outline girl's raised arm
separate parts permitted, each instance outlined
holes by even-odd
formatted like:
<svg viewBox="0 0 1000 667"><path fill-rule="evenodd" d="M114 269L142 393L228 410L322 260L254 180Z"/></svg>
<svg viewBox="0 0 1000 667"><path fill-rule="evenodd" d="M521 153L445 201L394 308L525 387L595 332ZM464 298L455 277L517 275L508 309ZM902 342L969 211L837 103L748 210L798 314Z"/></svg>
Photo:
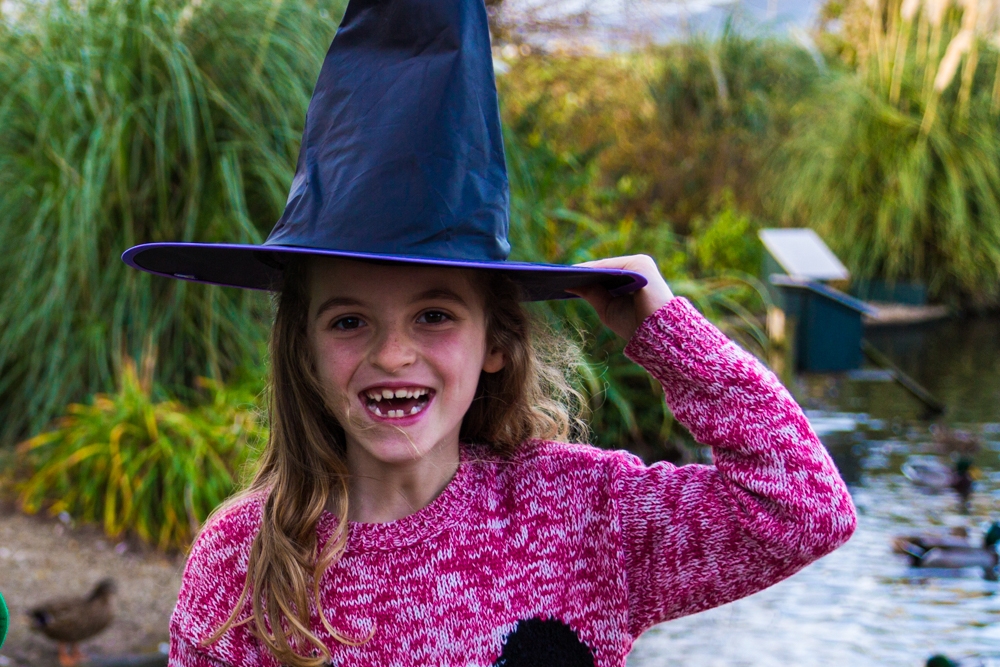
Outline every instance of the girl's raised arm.
<svg viewBox="0 0 1000 667"><path fill-rule="evenodd" d="M684 298L672 298L660 304L640 293L628 303L602 295L581 294L597 308L604 321L606 312L618 315L618 321L604 322L620 333L624 324L645 314L642 309L655 308L630 335L625 353L660 381L674 415L699 442L712 446L714 465L673 466L663 463L648 467L631 458L618 459L609 474L620 525L629 604L629 630L634 637L653 624L729 602L774 584L848 540L857 522L850 496L834 465L797 404L774 375L753 356L739 348L699 314ZM601 261L604 266L627 264L633 271L647 263L634 257ZM649 285L662 280L654 266Z"/></svg>

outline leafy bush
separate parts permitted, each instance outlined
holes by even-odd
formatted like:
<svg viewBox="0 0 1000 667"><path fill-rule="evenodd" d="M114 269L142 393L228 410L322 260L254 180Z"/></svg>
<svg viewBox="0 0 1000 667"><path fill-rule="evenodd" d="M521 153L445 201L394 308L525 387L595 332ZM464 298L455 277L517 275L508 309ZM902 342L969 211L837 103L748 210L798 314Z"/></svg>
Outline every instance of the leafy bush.
<svg viewBox="0 0 1000 667"><path fill-rule="evenodd" d="M822 69L807 51L785 39L741 34L730 21L717 39L696 38L669 43L658 51L662 69L659 78L651 84L651 94L655 100L664 149L650 156L653 160L645 168L656 173L651 194L679 224L703 216L724 193L731 191L739 208L754 213L762 212L758 191L760 170L771 150L788 132L794 105L809 94L820 79Z"/></svg>
<svg viewBox="0 0 1000 667"><path fill-rule="evenodd" d="M534 117L532 141L547 141L557 156L595 155L587 165L594 173L592 186L615 195L599 213L571 205L576 210L607 219L634 218L639 224L656 224L665 218L673 221L678 231L687 233L690 221L705 214L724 191L731 190L738 208L760 215L757 177L766 156L788 130L794 104L808 94L820 77L821 69L807 51L785 40L744 35L730 25L717 39L694 38L632 53L609 56L536 55L514 58L499 83L505 123L516 124L526 112Z"/></svg>
<svg viewBox="0 0 1000 667"><path fill-rule="evenodd" d="M18 446L18 462L28 476L18 487L21 506L30 514L46 508L52 515L65 511L78 520L100 523L110 537L130 532L162 549L186 547L207 515L234 491L239 470L253 456L253 445L267 438L252 391L244 387L229 390L208 379L201 383L208 400L191 410L172 400L154 401L151 397L151 362L146 364L141 378L133 362L124 363L118 391L111 395L97 394L88 405L72 404L53 430L41 433Z"/></svg>
<svg viewBox="0 0 1000 667"><path fill-rule="evenodd" d="M597 185L599 151L566 152L539 130L539 106L528 106L515 117L508 109L506 143L512 207L510 231L515 260L571 264L616 255L644 253L655 257L675 293L689 297L704 312L751 349L766 350L767 340L754 315L744 306L748 282L732 278L697 280L689 274L685 239L676 235L667 221L641 225L631 218L612 219L619 190ZM592 434L596 444L612 447L628 447L650 460L666 458L676 460L689 456L690 435L677 426L663 399L658 383L620 353L625 343L602 325L591 307L578 300L535 304L536 312L555 330L581 343L585 361L579 369L581 388L590 401ZM565 202L577 202L578 210L567 209ZM594 216L579 211L594 211Z"/></svg>
<svg viewBox="0 0 1000 667"><path fill-rule="evenodd" d="M750 275L755 275L759 273L763 257L763 247L757 235L758 226L752 217L736 208L732 193L726 192L723 197L722 207L707 219L696 219L693 226L692 245L692 254L702 274L717 275L729 272L739 272Z"/></svg>
<svg viewBox="0 0 1000 667"><path fill-rule="evenodd" d="M293 170L308 99L345 0L55 0L6 4L0 27L0 245L9 250L0 259L0 443L42 428L69 402L114 387L118 358L138 355L150 335L159 350L159 377L170 387L190 386L198 375L220 379L254 354L265 333L267 302L261 295L160 279L126 268L118 257L134 243L169 240L259 242L282 212Z"/></svg>

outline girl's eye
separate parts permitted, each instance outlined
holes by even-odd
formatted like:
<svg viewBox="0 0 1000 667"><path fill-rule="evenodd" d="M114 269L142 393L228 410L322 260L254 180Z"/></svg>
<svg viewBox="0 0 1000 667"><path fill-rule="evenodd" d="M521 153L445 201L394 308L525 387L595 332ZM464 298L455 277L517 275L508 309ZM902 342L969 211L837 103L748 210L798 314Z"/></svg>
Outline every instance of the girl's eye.
<svg viewBox="0 0 1000 667"><path fill-rule="evenodd" d="M332 326L335 329L343 331L355 330L364 324L360 318L352 316L346 316L348 317L343 317L335 321Z"/></svg>
<svg viewBox="0 0 1000 667"><path fill-rule="evenodd" d="M417 322L429 324L436 324L443 323L451 318L446 313L439 311L429 311L420 315Z"/></svg>

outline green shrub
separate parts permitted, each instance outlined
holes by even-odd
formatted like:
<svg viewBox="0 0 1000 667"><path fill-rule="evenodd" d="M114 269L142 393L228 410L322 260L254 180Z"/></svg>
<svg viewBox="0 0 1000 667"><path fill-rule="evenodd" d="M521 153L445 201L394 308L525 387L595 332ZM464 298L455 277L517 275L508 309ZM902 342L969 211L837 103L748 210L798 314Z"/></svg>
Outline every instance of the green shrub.
<svg viewBox="0 0 1000 667"><path fill-rule="evenodd" d="M254 454L253 446L264 441L267 435L256 405L256 396L249 388L225 388L208 379L201 383L208 400L190 409L173 400L155 401L151 398L151 364L147 364L142 378L131 361L124 363L118 391L111 395L97 394L88 405L72 404L54 428L18 445L18 464L28 478L18 485L20 505L30 514L43 509L55 514L65 511L77 520L100 523L110 537L131 533L161 549L186 547L208 514L233 492L240 470Z"/></svg>
<svg viewBox="0 0 1000 667"><path fill-rule="evenodd" d="M0 245L7 249L0 261L0 442L18 439L45 426L67 403L113 388L121 355L137 357L149 335L157 345L159 377L169 387L191 386L198 375L219 379L248 361L266 335L267 299L253 292L196 285L154 277L125 267L119 257L129 245L153 241L254 242L262 240L282 211L294 168L307 102L345 0L54 0L19 4L20 16L6 12L0 22Z"/></svg>
<svg viewBox="0 0 1000 667"><path fill-rule="evenodd" d="M692 255L697 262L700 273L707 275L717 275L729 272L738 272L750 275L759 275L763 254L763 247L757 235L758 226L752 217L736 208L732 193L726 192L720 209L707 219L702 218L696 219L693 225L692 244Z"/></svg>
<svg viewBox="0 0 1000 667"><path fill-rule="evenodd" d="M612 219L619 190L597 184L599 151L566 152L539 130L539 106L528 106L515 116L508 110L506 143L512 207L510 232L515 259L534 262L573 263L626 254L645 253L657 259L662 272L676 294L689 297L704 312L750 349L764 351L768 342L753 313L744 306L748 282L731 276L699 281L691 277L685 239L675 235L668 221L661 219L655 223L639 224L633 218ZM585 361L579 369L580 388L590 401L592 435L596 445L630 448L650 460L665 458L677 460L689 455L690 436L676 424L664 402L659 385L649 374L620 354L625 343L602 325L591 307L579 300L535 304L535 310L551 328L581 343ZM565 202L574 202L578 209L568 209Z"/></svg>
<svg viewBox="0 0 1000 667"><path fill-rule="evenodd" d="M651 83L651 94L656 103L663 149L648 157L646 169L655 172L650 193L679 225L705 215L723 194L731 191L739 208L756 214L762 211L758 190L759 173L769 154L788 132L794 105L809 94L820 79L822 69L807 51L786 39L741 34L730 22L716 39L697 37L669 43L657 51L661 64L660 76Z"/></svg>
<svg viewBox="0 0 1000 667"><path fill-rule="evenodd" d="M537 55L512 59L509 72L498 79L505 124L516 125L526 113L534 116L531 140L549 142L556 156L596 155L588 166L594 173L591 186L615 194L600 213L575 206L571 208L602 219L633 219L640 224L654 224L670 218L678 232L687 233L690 221L707 214L722 192L731 191L740 210L761 214L757 180L760 168L773 146L788 130L793 105L809 93L822 71L807 51L785 40L744 35L729 26L716 40L697 37L631 53L595 56Z"/></svg>

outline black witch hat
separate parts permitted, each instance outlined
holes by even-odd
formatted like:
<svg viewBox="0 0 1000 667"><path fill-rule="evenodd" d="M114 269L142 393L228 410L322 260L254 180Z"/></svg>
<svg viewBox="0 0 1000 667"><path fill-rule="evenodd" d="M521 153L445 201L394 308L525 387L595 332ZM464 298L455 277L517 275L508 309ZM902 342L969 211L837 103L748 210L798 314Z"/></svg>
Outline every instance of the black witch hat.
<svg viewBox="0 0 1000 667"><path fill-rule="evenodd" d="M644 277L627 271L505 261L510 251L508 240L509 193L487 19L483 0L351 0L324 62L309 106L296 172L284 212L263 245L184 243L148 243L126 250L122 259L131 266L155 274L204 283L259 289L276 289L289 256L299 254L507 271L524 289L525 298L534 300L569 297L564 289L602 283L615 293L628 293L645 285Z"/></svg>

